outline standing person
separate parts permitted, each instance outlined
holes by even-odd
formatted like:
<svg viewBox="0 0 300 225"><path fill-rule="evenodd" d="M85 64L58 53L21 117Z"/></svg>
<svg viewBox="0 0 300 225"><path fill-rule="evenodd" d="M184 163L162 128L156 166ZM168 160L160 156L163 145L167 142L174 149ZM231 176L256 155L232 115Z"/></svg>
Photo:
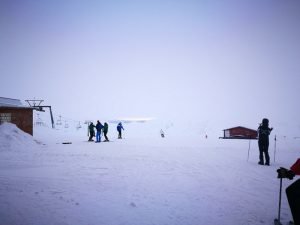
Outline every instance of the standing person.
<svg viewBox="0 0 300 225"><path fill-rule="evenodd" d="M109 140L107 136L108 130L108 125L105 121L103 131L105 139L105 142L108 142Z"/></svg>
<svg viewBox="0 0 300 225"><path fill-rule="evenodd" d="M162 138L166 137L165 136L165 135L162 129L161 128L160 133Z"/></svg>
<svg viewBox="0 0 300 225"><path fill-rule="evenodd" d="M300 225L300 179L299 179L293 183L286 188L286 193L288 201L292 215L294 221L294 225ZM278 174L278 178L288 178L291 180L293 179L295 175L300 175L300 157L291 167L289 171L288 169L281 167L281 168L277 170Z"/></svg>
<svg viewBox="0 0 300 225"><path fill-rule="evenodd" d="M262 124L258 127L258 133L259 139L258 137L259 155L259 160L258 164L263 165L264 165L264 155L265 157L265 165L269 166L270 164L270 159L268 151L269 145L269 136L273 128L269 128L269 120L265 118L262 120Z"/></svg>
<svg viewBox="0 0 300 225"><path fill-rule="evenodd" d="M95 131L94 130L95 126L92 121L89 126L89 140L87 141L93 141L93 137L95 137Z"/></svg>
<svg viewBox="0 0 300 225"><path fill-rule="evenodd" d="M121 122L117 125L118 137L118 139L122 139L122 130L124 130L124 129Z"/></svg>
<svg viewBox="0 0 300 225"><path fill-rule="evenodd" d="M96 142L101 142L101 131L104 127L99 120L97 120L96 129L97 130L96 137Z"/></svg>

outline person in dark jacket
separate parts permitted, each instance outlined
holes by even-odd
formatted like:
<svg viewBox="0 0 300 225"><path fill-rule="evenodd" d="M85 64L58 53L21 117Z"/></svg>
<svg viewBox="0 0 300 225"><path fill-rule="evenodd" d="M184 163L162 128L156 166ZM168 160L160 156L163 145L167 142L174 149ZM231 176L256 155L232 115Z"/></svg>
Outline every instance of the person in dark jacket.
<svg viewBox="0 0 300 225"><path fill-rule="evenodd" d="M92 121L89 126L89 140L87 141L93 141L93 137L95 137L95 131L94 130L95 126Z"/></svg>
<svg viewBox="0 0 300 225"><path fill-rule="evenodd" d="M96 136L96 142L101 142L101 131L104 127L98 119L96 126L96 131L97 129Z"/></svg>
<svg viewBox="0 0 300 225"><path fill-rule="evenodd" d="M165 135L162 129L161 128L160 133L162 138L166 137L165 136Z"/></svg>
<svg viewBox="0 0 300 225"><path fill-rule="evenodd" d="M268 151L269 145L269 136L273 128L269 128L269 120L265 118L262 120L262 124L258 127L258 137L259 155L259 160L258 164L263 165L264 165L264 155L265 157L265 165L270 165L270 159Z"/></svg>
<svg viewBox="0 0 300 225"><path fill-rule="evenodd" d="M105 121L103 131L105 139L105 142L108 142L109 140L107 136L108 130L108 125Z"/></svg>
<svg viewBox="0 0 300 225"><path fill-rule="evenodd" d="M124 129L121 122L117 125L118 137L120 139L122 139L122 130L124 130Z"/></svg>
<svg viewBox="0 0 300 225"><path fill-rule="evenodd" d="M300 179L299 179L293 183L286 188L286 194L290 208L292 216L294 221L294 225L300 225ZM295 175L300 175L300 157L291 167L289 171L288 169L281 167L281 168L277 170L278 176L278 178L287 178L291 180L293 179Z"/></svg>

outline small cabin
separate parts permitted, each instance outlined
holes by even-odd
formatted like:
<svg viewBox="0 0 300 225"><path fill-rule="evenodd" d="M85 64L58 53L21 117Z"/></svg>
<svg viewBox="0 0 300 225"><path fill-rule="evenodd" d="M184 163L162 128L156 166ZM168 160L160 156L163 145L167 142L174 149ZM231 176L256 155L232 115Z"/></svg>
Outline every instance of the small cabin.
<svg viewBox="0 0 300 225"><path fill-rule="evenodd" d="M236 127L230 128L224 130L224 136L219 138L226 139L257 139L257 131L255 130L240 126Z"/></svg>
<svg viewBox="0 0 300 225"><path fill-rule="evenodd" d="M15 124L18 128L31 135L33 135L33 108L24 106L19 99L15 99L0 97L0 124L7 122Z"/></svg>

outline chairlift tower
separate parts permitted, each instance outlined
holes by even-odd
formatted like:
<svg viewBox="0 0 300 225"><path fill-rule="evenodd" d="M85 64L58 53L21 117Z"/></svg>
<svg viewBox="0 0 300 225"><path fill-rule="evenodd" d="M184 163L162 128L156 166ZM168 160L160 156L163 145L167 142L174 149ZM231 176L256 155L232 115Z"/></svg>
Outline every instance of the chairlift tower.
<svg viewBox="0 0 300 225"><path fill-rule="evenodd" d="M44 108L49 108L51 120L53 130L55 128L54 123L54 122L51 106L43 105L40 104L45 100L39 100L33 99L35 100L25 100L29 105L31 107L35 110L38 111L45 112Z"/></svg>

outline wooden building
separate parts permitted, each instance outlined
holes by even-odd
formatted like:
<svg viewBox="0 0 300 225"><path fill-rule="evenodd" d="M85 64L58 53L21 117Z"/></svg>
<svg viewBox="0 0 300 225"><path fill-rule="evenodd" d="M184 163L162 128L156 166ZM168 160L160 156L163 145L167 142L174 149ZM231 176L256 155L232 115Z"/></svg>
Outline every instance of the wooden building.
<svg viewBox="0 0 300 225"><path fill-rule="evenodd" d="M33 135L33 108L22 105L21 101L17 99L15 99L0 97L0 124L7 122L15 124L18 128L31 135Z"/></svg>
<svg viewBox="0 0 300 225"><path fill-rule="evenodd" d="M240 126L236 127L235 127L223 130L224 132L224 136L219 138L226 139L257 139L257 131L252 129L247 128Z"/></svg>

